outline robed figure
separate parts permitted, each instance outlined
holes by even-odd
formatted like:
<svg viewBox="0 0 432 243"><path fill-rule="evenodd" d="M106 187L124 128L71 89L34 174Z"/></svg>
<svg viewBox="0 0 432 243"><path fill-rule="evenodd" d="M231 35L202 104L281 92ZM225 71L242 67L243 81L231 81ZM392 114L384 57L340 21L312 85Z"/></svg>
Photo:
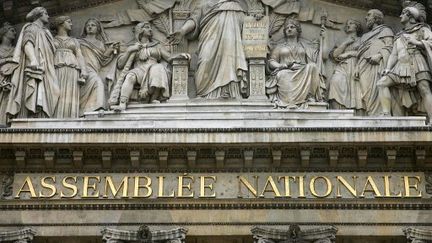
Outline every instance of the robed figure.
<svg viewBox="0 0 432 243"><path fill-rule="evenodd" d="M240 98L246 93L246 80L247 64L241 38L243 19L246 13L237 0L207 0L202 3L193 13L180 30L170 36L172 43L178 43L187 33L187 37L191 39L198 37L199 44L198 53L198 66L195 75L195 80L197 92L197 96L210 99L219 98Z"/></svg>
<svg viewBox="0 0 432 243"><path fill-rule="evenodd" d="M364 110L365 115L379 115L381 112L381 108L377 83L381 76L381 71L385 69L387 61L392 49L394 33L389 27L383 24L384 16L381 11L374 9L369 11L366 17L366 25L371 30L361 37L360 44L358 48L358 57L356 77L360 83L362 99L362 110Z"/></svg>
<svg viewBox="0 0 432 243"><path fill-rule="evenodd" d="M60 93L54 65L54 57L55 49L53 37L50 32L45 26L48 22L48 15L45 8L41 7L37 7L30 12L25 18L32 23L24 25L18 39L16 47L14 52L13 61L19 65L13 74L11 81L11 91L7 109L8 113L15 117L23 118L32 117L53 117L59 99Z"/></svg>

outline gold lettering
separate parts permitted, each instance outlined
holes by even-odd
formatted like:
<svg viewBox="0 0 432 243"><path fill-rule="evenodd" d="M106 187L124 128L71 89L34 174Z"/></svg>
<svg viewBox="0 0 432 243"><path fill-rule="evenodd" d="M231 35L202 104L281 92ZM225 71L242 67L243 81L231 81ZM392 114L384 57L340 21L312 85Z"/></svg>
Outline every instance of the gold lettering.
<svg viewBox="0 0 432 243"><path fill-rule="evenodd" d="M399 194L395 195L391 191L390 184L390 180L391 176L386 175L388 176L383 176L384 182L385 193L385 197L395 198L399 198L402 197L402 192L399 192Z"/></svg>
<svg viewBox="0 0 432 243"><path fill-rule="evenodd" d="M421 183L421 178L418 176L403 176L405 191L405 197L414 198L421 198L422 196L422 191L419 191L418 186L419 183ZM411 189L415 189L417 193L417 195L411 195ZM410 183L410 179L414 179L415 180L414 184L412 184Z"/></svg>
<svg viewBox="0 0 432 243"><path fill-rule="evenodd" d="M361 194L360 197L365 197L365 193L368 192L370 192L375 194L375 197L383 197L378 189L376 184L372 177L373 176L368 176L364 186ZM368 189L368 187L370 184L371 189Z"/></svg>
<svg viewBox="0 0 432 243"><path fill-rule="evenodd" d="M151 178L146 176L142 177L138 176L135 176L134 182L135 180L134 187L134 198L147 198L151 196L153 191L152 190L151 186L152 182ZM145 195L141 196L139 194L140 188L144 188L148 191L147 192ZM145 179L147 183L145 184L140 184L140 180L142 179Z"/></svg>
<svg viewBox="0 0 432 243"><path fill-rule="evenodd" d="M250 192L256 197L258 197L258 176L253 176L255 179L256 188L253 187L245 177L241 176L238 177L239 181L239 196L240 198L243 197L241 187L242 183L249 191Z"/></svg>
<svg viewBox="0 0 432 243"><path fill-rule="evenodd" d="M272 176L268 176L268 177L265 184L262 192L260 196L261 197L265 197L265 195L263 195L267 192L270 192L275 194L275 197L281 197L281 196L280 192L275 183ZM267 189L268 186L270 186L270 189Z"/></svg>
<svg viewBox="0 0 432 243"><path fill-rule="evenodd" d="M69 196L64 194L62 190L60 193L60 197L63 198L72 198L76 196L78 192L78 190L77 186L69 183L67 181L68 179L72 179L76 185L76 183L77 181L77 177L75 176L67 176L63 178L62 183L63 187L67 188L68 189L72 190L72 194L70 195Z"/></svg>
<svg viewBox="0 0 432 243"><path fill-rule="evenodd" d="M195 182L194 181L194 177L185 175L178 177L178 197L181 198L193 198L194 196L194 192L192 191L192 187L191 183ZM190 195L184 195L183 190L185 189L189 190ZM187 179L192 180L184 186L184 180Z"/></svg>
<svg viewBox="0 0 432 243"><path fill-rule="evenodd" d="M55 196L57 192L56 186L47 182L47 178L48 179L52 180L53 183L55 183L55 177L53 176L46 176L48 177L43 177L41 180L41 187L47 189L51 190L51 193L48 195L44 195L40 190L39 193L39 198L51 198Z"/></svg>
<svg viewBox="0 0 432 243"><path fill-rule="evenodd" d="M97 183L100 183L100 176L84 176L83 181L83 193L82 198L98 198L99 196L99 191L95 190L97 189L97 186L96 182L92 184L88 184L90 183L90 180L94 179L98 182ZM89 189L94 189L92 190L97 192L94 194L90 194L89 196Z"/></svg>
<svg viewBox="0 0 432 243"><path fill-rule="evenodd" d="M217 180L216 176L200 176L200 198L214 198L216 197L216 193L214 192L210 195L206 195L205 190L206 192L206 188L210 189L210 191L213 191L213 185ZM210 179L214 181L213 182L214 183L207 184L205 184L206 180L206 179Z"/></svg>
<svg viewBox="0 0 432 243"><path fill-rule="evenodd" d="M16 195L15 198L20 198L20 194L25 192L29 192L31 196L31 198L37 198L33 184L31 178L28 176L27 176L23 184ZM28 186L27 187L29 188L25 190L24 187Z"/></svg>
<svg viewBox="0 0 432 243"><path fill-rule="evenodd" d="M290 184L290 179L292 179L294 183L296 181L296 177L294 176L280 176L278 179L279 181L283 179L284 181L285 193L285 197L289 197L290 199L291 195Z"/></svg>
<svg viewBox="0 0 432 243"><path fill-rule="evenodd" d="M341 183L339 183L337 185L337 198L341 198L342 196L340 190L340 186L341 184L355 197L357 197L356 182L357 176L352 176L353 180L353 186L352 186L341 176L337 176L337 181Z"/></svg>
<svg viewBox="0 0 432 243"><path fill-rule="evenodd" d="M307 198L305 197L304 186L304 176L300 176L298 177L299 181L298 180L299 184L299 194L298 198Z"/></svg>
<svg viewBox="0 0 432 243"><path fill-rule="evenodd" d="M116 188L114 184L111 176L106 176L105 181L104 193L103 198L108 198L108 186L114 198L116 197L121 188L123 188L122 194L122 198L127 198L128 196L128 181L129 177L127 176L124 177L118 188Z"/></svg>
<svg viewBox="0 0 432 243"><path fill-rule="evenodd" d="M158 188L158 197L163 198L173 198L175 197L175 193L173 190L172 193L169 195L164 195L164 182L165 176L158 176L159 183Z"/></svg>
<svg viewBox="0 0 432 243"><path fill-rule="evenodd" d="M313 196L320 198L324 198L329 196L331 194L332 190L332 184L330 180L327 177L323 176L315 176L314 178L313 176L310 182L310 190ZM316 192L315 183L318 179L322 179L325 181L327 188L325 194L321 195L320 195Z"/></svg>

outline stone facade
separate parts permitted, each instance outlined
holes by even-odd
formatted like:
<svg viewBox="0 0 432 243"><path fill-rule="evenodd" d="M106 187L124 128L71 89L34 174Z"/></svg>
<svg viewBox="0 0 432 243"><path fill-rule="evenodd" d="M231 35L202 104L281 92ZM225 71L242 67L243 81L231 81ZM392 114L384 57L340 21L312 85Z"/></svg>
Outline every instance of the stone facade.
<svg viewBox="0 0 432 243"><path fill-rule="evenodd" d="M123 242L190 243L283 243L431 242L432 223L432 196L431 63L432 32L427 27L431 3L407 1L215 0L185 0L57 1L23 1L5 0L1 18L9 21L0 30L0 242L75 243Z"/></svg>

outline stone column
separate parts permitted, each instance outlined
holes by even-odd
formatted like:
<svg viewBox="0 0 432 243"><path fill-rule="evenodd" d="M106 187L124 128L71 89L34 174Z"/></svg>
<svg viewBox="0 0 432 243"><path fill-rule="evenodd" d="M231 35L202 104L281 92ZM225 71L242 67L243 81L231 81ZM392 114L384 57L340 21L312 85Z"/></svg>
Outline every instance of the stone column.
<svg viewBox="0 0 432 243"><path fill-rule="evenodd" d="M32 242L33 239L36 234L36 230L35 232L34 230L29 228L24 228L26 229L23 229L15 231L4 232L0 232L0 242L5 242L24 243L28 243Z"/></svg>
<svg viewBox="0 0 432 243"><path fill-rule="evenodd" d="M404 229L403 231L406 237L407 237L408 243L428 243L432 242L432 230L419 229L415 228L406 228L408 229Z"/></svg>
<svg viewBox="0 0 432 243"><path fill-rule="evenodd" d="M172 64L173 68L172 83L172 96L170 97L170 101L185 101L189 99L188 94L188 80L189 62L188 60L181 58L177 58L173 60Z"/></svg>

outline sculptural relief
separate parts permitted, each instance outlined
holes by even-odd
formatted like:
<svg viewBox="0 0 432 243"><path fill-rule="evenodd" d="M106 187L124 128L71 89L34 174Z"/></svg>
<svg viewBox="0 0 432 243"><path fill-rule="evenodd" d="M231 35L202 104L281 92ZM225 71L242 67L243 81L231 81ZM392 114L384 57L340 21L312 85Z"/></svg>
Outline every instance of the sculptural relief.
<svg viewBox="0 0 432 243"><path fill-rule="evenodd" d="M81 116L85 112L101 110L107 110L107 84L99 74L102 67L108 65L113 59L119 47L119 42L109 42L108 38L99 20L90 17L85 24L80 41L82 54L85 60L88 77L85 82L81 87L80 92L80 112Z"/></svg>
<svg viewBox="0 0 432 243"><path fill-rule="evenodd" d="M57 30L57 34L54 39L54 44L56 48L55 57L55 67L60 89L60 97L57 109L55 115L58 118L79 118L80 92L80 84L83 84L88 75L87 74L86 68L78 40L72 37L68 34L72 27L72 22L69 16L60 16L55 19L53 24Z"/></svg>
<svg viewBox="0 0 432 243"><path fill-rule="evenodd" d="M26 18L29 22L22 29L14 52L13 61L19 65L12 75L11 83L12 85L9 100L7 107L7 112L13 116L22 118L31 117L53 117L57 106L60 95L60 91L54 65L54 59L55 49L53 37L47 27L49 17L45 8L41 7L37 7L28 13Z"/></svg>
<svg viewBox="0 0 432 243"><path fill-rule="evenodd" d="M241 38L243 16L245 16L245 11L236 0L204 0L197 8L192 15L179 30L170 35L171 43L178 44L186 36L191 39L198 38L198 64L195 76L195 81L197 92L197 96L210 99L221 98L242 98L246 93L247 82L246 77L246 73L248 69Z"/></svg>
<svg viewBox="0 0 432 243"><path fill-rule="evenodd" d="M400 115L409 114L409 112L417 113L425 110L431 122L432 116L432 94L430 84L432 81L431 71L432 45L432 33L429 27L423 22L427 19L424 5L417 3L412 6L404 8L400 17L404 27L402 31L396 35L395 42L386 68L383 72L383 77L378 83L380 90L380 98L383 110L383 115L388 116L392 114L396 115L399 113ZM395 107L392 113L392 107L400 105L400 112ZM393 93L389 89L395 89ZM392 105L392 102L398 105ZM394 94L392 101L392 93Z"/></svg>
<svg viewBox="0 0 432 243"><path fill-rule="evenodd" d="M368 11L366 18L366 24L370 32L365 33L361 38L358 50L358 63L356 73L360 85L362 97L363 109L366 115L379 115L381 112L381 107L378 95L378 88L377 83L380 78L380 73L385 67L392 48L394 33L388 26L384 25L384 14L379 10L373 9Z"/></svg>
<svg viewBox="0 0 432 243"><path fill-rule="evenodd" d="M145 103L150 103L154 101L165 102L170 96L170 91L171 73L167 67L160 61L163 60L170 62L172 58L170 54L166 51L158 41L153 40L152 28L150 22L141 22L135 26L134 31L136 38L136 42L129 47L124 54L120 55L117 66L121 71L116 84L111 94L111 108L115 110L125 110L130 97L135 86L139 85L140 89L138 95L140 100L144 100ZM189 58L187 54L182 54L186 60Z"/></svg>
<svg viewBox="0 0 432 243"><path fill-rule="evenodd" d="M323 78L318 67L318 63L323 61L319 57L319 47L310 41L303 39L300 35L302 30L299 21L292 19L288 19L284 28L284 41L272 50L268 64L271 74L266 83L266 92L272 102L278 107L285 107L296 108L308 102L324 101L324 97L323 93L326 88Z"/></svg>
<svg viewBox="0 0 432 243"><path fill-rule="evenodd" d="M362 27L360 22L352 19L346 21L345 32L347 35L346 39L336 47L333 50L330 54L331 59L336 63L334 72L329 82L329 102L332 109L354 109L359 110L363 108L362 104L360 84L355 78L355 70L357 63L357 53Z"/></svg>
<svg viewBox="0 0 432 243"><path fill-rule="evenodd" d="M12 60L14 49L13 42L16 37L16 32L15 28L6 22L0 30L0 92L0 126L6 126L8 121L6 111L9 94L11 87L11 76L16 66Z"/></svg>

